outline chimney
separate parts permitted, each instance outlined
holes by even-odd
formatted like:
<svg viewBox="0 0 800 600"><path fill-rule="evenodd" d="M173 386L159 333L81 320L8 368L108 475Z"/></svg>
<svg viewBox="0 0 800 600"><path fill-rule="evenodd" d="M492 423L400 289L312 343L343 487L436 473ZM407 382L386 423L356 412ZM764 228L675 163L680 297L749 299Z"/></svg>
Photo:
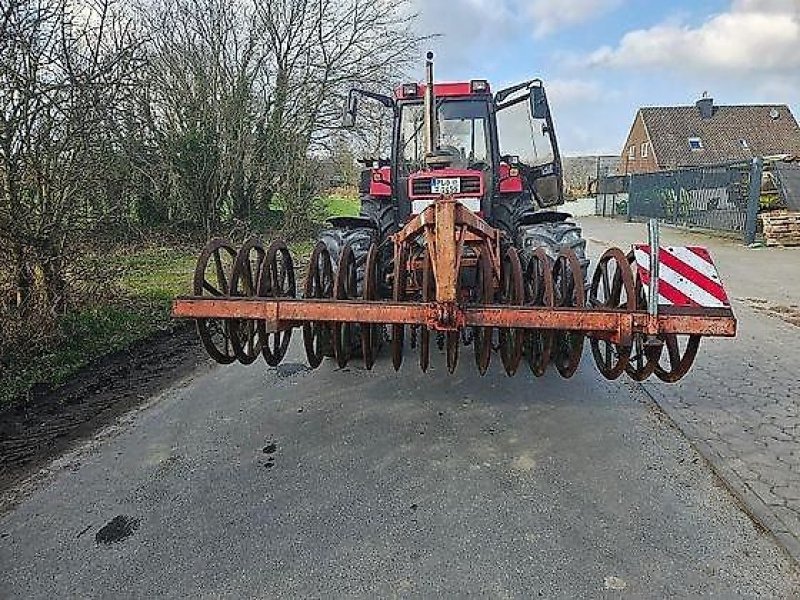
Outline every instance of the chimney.
<svg viewBox="0 0 800 600"><path fill-rule="evenodd" d="M713 98L709 97L707 92L704 92L702 98L696 101L696 107L698 108L700 115L702 119L708 119L712 117L713 113Z"/></svg>

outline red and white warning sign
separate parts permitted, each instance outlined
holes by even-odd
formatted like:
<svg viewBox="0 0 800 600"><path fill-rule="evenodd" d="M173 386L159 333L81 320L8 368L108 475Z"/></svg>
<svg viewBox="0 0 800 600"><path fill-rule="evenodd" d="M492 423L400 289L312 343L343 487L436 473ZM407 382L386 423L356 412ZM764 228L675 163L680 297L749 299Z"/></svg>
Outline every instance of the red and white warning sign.
<svg viewBox="0 0 800 600"><path fill-rule="evenodd" d="M660 247L659 252L659 264L658 303L662 305L716 307L728 307L730 304L717 270L708 251L704 247L692 246L676 246L674 247ZM640 278L649 297L650 271L650 246L642 243L633 247L636 264Z"/></svg>

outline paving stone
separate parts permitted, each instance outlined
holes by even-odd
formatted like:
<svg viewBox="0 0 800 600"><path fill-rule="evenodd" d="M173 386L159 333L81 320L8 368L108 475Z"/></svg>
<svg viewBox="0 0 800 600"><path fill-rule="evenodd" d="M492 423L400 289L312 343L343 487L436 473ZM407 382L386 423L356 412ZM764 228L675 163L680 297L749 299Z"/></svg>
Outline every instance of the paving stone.
<svg viewBox="0 0 800 600"><path fill-rule="evenodd" d="M789 532L793 532L800 531L800 513L789 508L783 507L772 507L776 515L784 524Z"/></svg>
<svg viewBox="0 0 800 600"><path fill-rule="evenodd" d="M772 506L781 506L785 505L785 499L778 496L773 493L773 485L759 480L754 481L747 481L746 484L765 504Z"/></svg>
<svg viewBox="0 0 800 600"><path fill-rule="evenodd" d="M738 268L738 260L727 248L728 263L717 263L728 290L737 290L740 298L765 298L765 305L757 312L745 301L733 303L740 326L736 340L704 339L693 369L681 382L668 386L652 380L643 384L652 397L691 438L705 443L710 450L709 460L727 469L741 479L729 482L734 489L746 484L786 524L787 530L800 543L800 484L796 481L800 473L800 355L798 343L800 328L770 314L768 307L796 303L800 295L800 277L772 279L770 285L754 284L750 274ZM714 245L723 245L709 237L708 244L714 256ZM619 245L620 241L609 234L608 242Z"/></svg>

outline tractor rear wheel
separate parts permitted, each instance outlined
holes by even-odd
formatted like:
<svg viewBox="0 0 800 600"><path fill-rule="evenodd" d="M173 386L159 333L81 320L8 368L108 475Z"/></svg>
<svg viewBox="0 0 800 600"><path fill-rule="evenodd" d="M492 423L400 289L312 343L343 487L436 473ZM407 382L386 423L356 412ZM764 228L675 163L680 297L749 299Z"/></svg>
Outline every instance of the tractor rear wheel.
<svg viewBox="0 0 800 600"><path fill-rule="evenodd" d="M537 248L543 248L552 261L556 261L562 250L572 249L580 262L584 277L584 282L588 285L588 271L589 261L586 257L586 242L582 235L582 230L567 213L552 211L537 211L537 206L528 191L513 195L504 195L495 199L492 205L492 222L494 226L504 232L508 243L518 248L524 269Z"/></svg>
<svg viewBox="0 0 800 600"><path fill-rule="evenodd" d="M334 227L322 231L318 240L324 243L330 256L331 264L335 278L337 268L339 264L341 255L347 245L352 251L356 274L356 286L355 297L359 298L363 297L366 261L370 246L377 241L378 234L376 229L369 227ZM361 345L360 328L355 324L352 334L349 338L352 347L351 356L361 356ZM381 293L381 279L379 275L377 285L379 298ZM383 267L379 258L378 273L383 273ZM334 357L332 347L325 356Z"/></svg>
<svg viewBox="0 0 800 600"><path fill-rule="evenodd" d="M357 270L357 277L358 293L361 294L363 290L364 268L369 247L377 240L377 231L369 227L336 227L322 231L319 237L320 241L324 242L330 255L333 269L338 265L340 256L345 247L349 245L353 253Z"/></svg>
<svg viewBox="0 0 800 600"><path fill-rule="evenodd" d="M396 232L397 228L395 217L395 206L391 198L380 198L371 196L368 194L362 194L360 198L360 216L371 219L375 224L378 230L379 243L384 241L388 236Z"/></svg>
<svg viewBox="0 0 800 600"><path fill-rule="evenodd" d="M527 225L520 225L517 229L516 246L520 248L524 267L537 248L543 248L550 258L555 261L563 250L572 250L579 261L585 286L588 282L588 276L589 260L586 256L586 241L582 236L582 230L578 225L569 220L551 222L545 222Z"/></svg>
<svg viewBox="0 0 800 600"><path fill-rule="evenodd" d="M491 209L492 221L493 226L503 231L507 237L508 241L513 244L517 237L517 231L520 220L525 214L529 214L535 210L533 202L529 193L524 192L516 195L505 194L498 197L493 201Z"/></svg>

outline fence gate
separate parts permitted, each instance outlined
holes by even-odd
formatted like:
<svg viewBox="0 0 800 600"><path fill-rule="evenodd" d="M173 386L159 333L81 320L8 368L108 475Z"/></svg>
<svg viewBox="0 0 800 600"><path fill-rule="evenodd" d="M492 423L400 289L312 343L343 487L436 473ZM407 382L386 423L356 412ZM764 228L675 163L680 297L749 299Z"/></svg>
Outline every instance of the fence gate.
<svg viewBox="0 0 800 600"><path fill-rule="evenodd" d="M672 224L744 233L747 221L750 163L738 163L725 165L702 167L652 173L630 175L629 192L629 217L656 218Z"/></svg>

